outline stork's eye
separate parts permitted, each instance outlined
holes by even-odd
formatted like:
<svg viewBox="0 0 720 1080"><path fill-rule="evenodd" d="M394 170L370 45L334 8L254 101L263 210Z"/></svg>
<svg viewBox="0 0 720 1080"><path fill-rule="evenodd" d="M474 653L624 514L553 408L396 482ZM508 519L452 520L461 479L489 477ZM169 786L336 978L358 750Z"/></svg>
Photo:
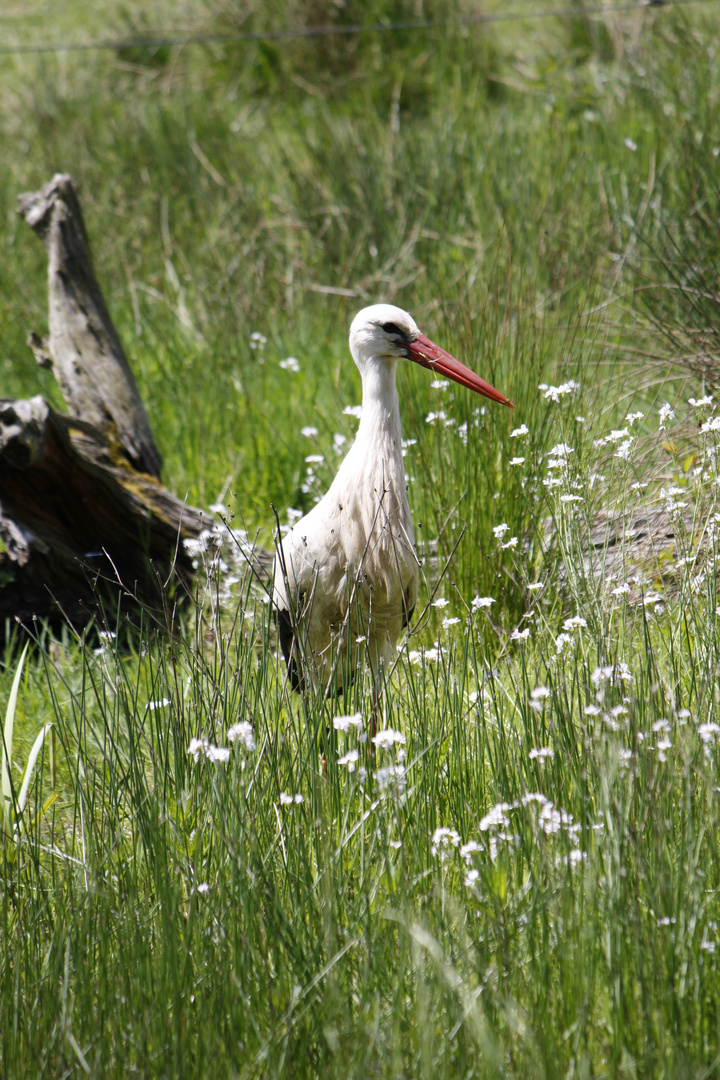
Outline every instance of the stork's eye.
<svg viewBox="0 0 720 1080"><path fill-rule="evenodd" d="M395 324L391 322L386 322L388 323L382 324L382 328L385 332L389 334L393 334L401 337L405 336L402 330Z"/></svg>

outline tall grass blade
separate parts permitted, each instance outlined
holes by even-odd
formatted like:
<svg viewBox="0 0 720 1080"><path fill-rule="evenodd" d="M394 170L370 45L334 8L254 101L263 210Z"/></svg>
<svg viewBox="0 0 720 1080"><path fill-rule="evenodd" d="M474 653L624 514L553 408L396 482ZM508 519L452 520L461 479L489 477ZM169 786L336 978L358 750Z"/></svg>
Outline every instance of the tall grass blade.
<svg viewBox="0 0 720 1080"><path fill-rule="evenodd" d="M15 715L21 677L29 643L26 643L20 658L13 681L6 711L2 760L2 780L3 814L6 832L10 833L14 812L12 783L10 773L10 769L12 762L12 745Z"/></svg>
<svg viewBox="0 0 720 1080"><path fill-rule="evenodd" d="M26 803L28 790L37 759L41 751L46 737L52 726L52 722L45 725L36 738L29 756L18 799L17 806L17 812L19 815L23 813Z"/></svg>

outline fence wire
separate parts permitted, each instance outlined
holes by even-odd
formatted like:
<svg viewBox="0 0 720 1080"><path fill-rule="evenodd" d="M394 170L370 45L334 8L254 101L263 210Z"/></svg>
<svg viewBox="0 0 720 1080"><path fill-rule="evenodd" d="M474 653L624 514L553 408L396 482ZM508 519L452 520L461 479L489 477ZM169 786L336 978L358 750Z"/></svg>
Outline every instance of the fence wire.
<svg viewBox="0 0 720 1080"><path fill-rule="evenodd" d="M0 45L0 56L130 49L155 49L163 47L183 47L216 44L251 43L327 37L407 32L455 27L470 27L480 25L572 16L586 16L625 12L687 7L691 5L716 3L718 0L640 0L629 3L577 5L533 10L529 9L511 12L483 13L454 18L409 20L365 25L331 25L319 27L301 27L263 31L191 34L184 36L138 36L119 39L103 39L85 42L53 42Z"/></svg>

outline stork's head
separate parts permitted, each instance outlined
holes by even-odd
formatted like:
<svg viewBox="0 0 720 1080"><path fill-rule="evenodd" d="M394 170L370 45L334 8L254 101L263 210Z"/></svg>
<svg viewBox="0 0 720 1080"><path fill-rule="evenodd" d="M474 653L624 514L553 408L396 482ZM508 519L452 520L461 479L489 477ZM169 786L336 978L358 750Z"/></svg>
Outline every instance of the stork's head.
<svg viewBox="0 0 720 1080"><path fill-rule="evenodd" d="M355 316L350 329L350 349L354 360L363 376L369 365L386 364L394 367L398 359L406 358L493 400L502 404L513 407L507 398L463 364L422 334L411 316L400 308L386 304L378 304L363 309Z"/></svg>

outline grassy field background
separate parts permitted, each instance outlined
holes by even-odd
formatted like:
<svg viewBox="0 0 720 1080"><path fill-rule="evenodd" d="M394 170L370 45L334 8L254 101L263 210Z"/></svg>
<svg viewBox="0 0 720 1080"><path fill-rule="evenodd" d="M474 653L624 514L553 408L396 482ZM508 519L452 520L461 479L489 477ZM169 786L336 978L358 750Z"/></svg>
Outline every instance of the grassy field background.
<svg viewBox="0 0 720 1080"><path fill-rule="evenodd" d="M368 757L371 686L363 673L337 703L286 695L267 606L222 526L200 563L197 605L176 625L129 636L109 618L102 640L36 637L20 683L11 775L17 790L36 732L52 721L18 837L4 835L0 900L0 1062L4 1076L221 1076L712 1077L720 1066L717 621L718 429L713 398L718 370L718 12L712 3L468 26L465 0L140 4L35 4L0 13L0 355L3 396L59 395L24 343L47 326L45 252L16 215L17 196L68 170L79 186L99 277L137 377L173 490L204 508L222 501L236 528L271 545L274 503L284 524L325 490L354 432L361 385L346 348L350 318L364 304L388 299L515 401L516 412L482 407L462 390L436 389L417 370L399 372L411 504L422 542L448 570L416 632L405 643L383 703L384 742ZM447 22L432 28L280 39L274 31L421 19ZM141 46L136 38L265 33L263 40ZM13 53L9 47L109 39L125 44L100 51ZM19 655L8 648L0 681L6 701ZM661 526L641 543L637 519L653 510ZM521 4L488 4L483 11L509 14Z"/></svg>

